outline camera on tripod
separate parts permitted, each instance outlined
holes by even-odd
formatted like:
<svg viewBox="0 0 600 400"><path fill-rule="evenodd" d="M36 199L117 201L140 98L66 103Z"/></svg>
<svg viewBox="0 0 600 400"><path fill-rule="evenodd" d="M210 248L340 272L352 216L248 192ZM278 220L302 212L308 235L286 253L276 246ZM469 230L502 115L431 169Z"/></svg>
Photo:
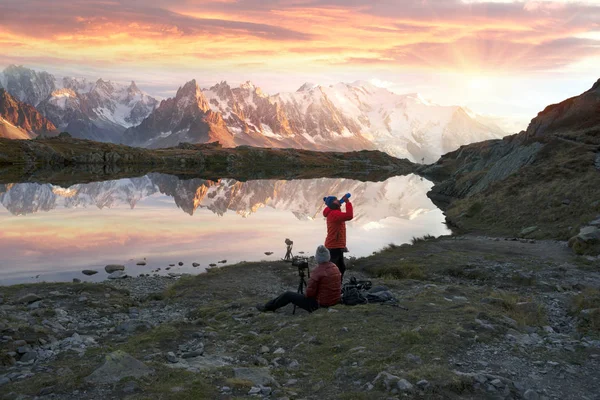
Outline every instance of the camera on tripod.
<svg viewBox="0 0 600 400"><path fill-rule="evenodd" d="M309 267L308 257L306 257L294 256L292 260L292 265L297 267L298 269L299 270L308 269Z"/></svg>

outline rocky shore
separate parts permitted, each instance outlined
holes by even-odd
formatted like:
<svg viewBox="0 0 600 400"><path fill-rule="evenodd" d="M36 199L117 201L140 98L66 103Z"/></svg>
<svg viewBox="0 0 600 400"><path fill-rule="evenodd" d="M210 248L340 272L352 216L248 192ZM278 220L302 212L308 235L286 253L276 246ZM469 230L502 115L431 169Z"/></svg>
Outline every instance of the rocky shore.
<svg viewBox="0 0 600 400"><path fill-rule="evenodd" d="M474 398L531 399L597 399L600 387L596 374L600 366L600 260L596 257L574 255L565 242L462 236L417 240L414 245L392 246L379 253L353 262L347 275L371 279L375 285L386 285L398 299L398 305L369 304L351 307L340 305L309 314L299 309L294 316L290 307L275 313L259 313L253 306L297 285L297 270L282 262L249 263L213 269L202 275L165 277L149 276L111 280L100 283L69 283L18 285L0 288L0 390L3 399L198 398L222 399L252 397L275 399Z"/></svg>

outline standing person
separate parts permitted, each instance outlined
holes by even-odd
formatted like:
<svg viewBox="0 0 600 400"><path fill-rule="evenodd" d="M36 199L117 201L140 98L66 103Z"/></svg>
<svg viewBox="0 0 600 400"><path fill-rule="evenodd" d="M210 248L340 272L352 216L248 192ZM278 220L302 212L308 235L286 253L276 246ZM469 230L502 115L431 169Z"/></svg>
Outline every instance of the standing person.
<svg viewBox="0 0 600 400"><path fill-rule="evenodd" d="M330 261L330 255L328 250L322 244L316 249L315 259L319 265L311 272L305 294L290 291L286 292L264 304L259 304L255 307L260 311L264 312L269 311L274 311L291 303L310 312L314 311L320 307L328 307L339 303L341 296L341 275L336 265Z"/></svg>
<svg viewBox="0 0 600 400"><path fill-rule="evenodd" d="M346 227L345 222L353 219L353 207L349 199L350 195L346 194L341 199L346 205L346 212L341 211L341 202L334 196L325 197L324 201L327 206L322 213L327 220L327 235L325 243L325 247L329 250L331 258L331 262L335 263L340 271L342 279L346 269L344 261L343 254L346 250Z"/></svg>

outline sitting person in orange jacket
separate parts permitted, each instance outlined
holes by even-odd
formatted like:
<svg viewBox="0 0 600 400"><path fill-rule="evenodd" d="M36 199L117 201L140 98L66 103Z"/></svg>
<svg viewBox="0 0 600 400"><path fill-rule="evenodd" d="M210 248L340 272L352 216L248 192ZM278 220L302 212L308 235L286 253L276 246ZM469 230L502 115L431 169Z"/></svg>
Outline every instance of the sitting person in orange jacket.
<svg viewBox="0 0 600 400"><path fill-rule="evenodd" d="M353 219L353 206L349 200L350 194L345 194L340 201L334 196L330 196L323 199L327 207L323 210L323 215L327 220L327 236L325 242L325 247L329 250L331 257L331 262L335 263L340 271L342 280L346 269L343 254L347 250L346 245L346 227L345 222ZM341 203L346 203L346 212L341 211Z"/></svg>
<svg viewBox="0 0 600 400"><path fill-rule="evenodd" d="M317 249L315 256L318 266L311 272L310 277L305 294L288 291L264 304L259 304L255 307L260 311L274 311L291 303L309 312L314 311L320 307L328 307L339 303L341 296L341 275L339 270L335 264L330 261L330 255L328 250L321 244Z"/></svg>

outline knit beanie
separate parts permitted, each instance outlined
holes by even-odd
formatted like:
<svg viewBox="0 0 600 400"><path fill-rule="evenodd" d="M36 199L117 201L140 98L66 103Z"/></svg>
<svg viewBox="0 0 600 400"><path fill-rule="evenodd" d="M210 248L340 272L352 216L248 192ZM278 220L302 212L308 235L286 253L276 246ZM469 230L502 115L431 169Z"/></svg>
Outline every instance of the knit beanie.
<svg viewBox="0 0 600 400"><path fill-rule="evenodd" d="M338 199L334 196L326 196L328 197L324 197L323 199L326 205L330 208L332 207L334 201Z"/></svg>
<svg viewBox="0 0 600 400"><path fill-rule="evenodd" d="M330 255L329 251L325 246L321 245L317 248L315 256L317 263L322 263L330 261Z"/></svg>

